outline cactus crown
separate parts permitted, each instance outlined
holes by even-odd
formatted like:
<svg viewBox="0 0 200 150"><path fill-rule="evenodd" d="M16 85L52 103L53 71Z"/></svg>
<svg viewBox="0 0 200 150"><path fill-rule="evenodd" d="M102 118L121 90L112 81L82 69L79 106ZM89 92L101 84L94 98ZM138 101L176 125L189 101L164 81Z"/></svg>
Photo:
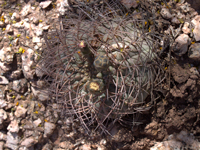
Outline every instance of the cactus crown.
<svg viewBox="0 0 200 150"><path fill-rule="evenodd" d="M60 29L47 34L45 40L44 59L47 72L47 81L51 83L50 89L52 94L52 101L57 102L63 111L62 112L66 117L71 116L78 118L85 131L89 133L94 130L99 130L103 133L109 133L107 126L112 122L126 122L124 118L128 115L134 115L139 114L142 110L147 109L146 100L147 96L151 94L155 83L159 82L160 78L156 72L158 69L157 57L155 51L158 44L155 35L154 37L148 33L143 19L141 13L133 12L128 16L125 7L112 2L96 3L91 6L77 1L77 8L72 12L69 11L66 16L61 18L60 22L62 22ZM133 117L134 119L129 122L132 126L136 124L137 118Z"/></svg>

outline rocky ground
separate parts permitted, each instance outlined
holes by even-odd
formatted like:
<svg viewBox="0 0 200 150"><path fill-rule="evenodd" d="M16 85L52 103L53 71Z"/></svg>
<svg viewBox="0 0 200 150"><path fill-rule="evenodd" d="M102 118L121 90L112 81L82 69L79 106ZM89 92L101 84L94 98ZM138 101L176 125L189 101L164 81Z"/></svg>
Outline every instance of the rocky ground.
<svg viewBox="0 0 200 150"><path fill-rule="evenodd" d="M192 149L196 150L200 149L200 144L198 141L200 138L200 120L199 116L200 112L200 96L199 92L200 84L199 66L200 56L200 15L198 15L198 8L199 2L179 0L167 1L153 0L159 4L161 9L156 11L157 15L161 18L160 22L161 32L166 35L171 36L173 40L168 43L169 49L159 49L166 56L162 56L166 64L164 69L166 73L166 79L163 85L164 89L159 91L161 96L157 99L154 107L145 115L146 123L135 129L130 129L117 125L112 131L113 137L103 137L96 139L82 136L79 132L81 132L77 123L68 121L64 122L60 117L58 112L54 111L57 106L56 104L48 105L47 101L49 97L47 93L45 81L39 80L32 80L40 76L40 71L37 70L37 62L41 59L42 47L44 41L43 34L52 30L57 20L68 8L68 1L64 0L51 1L17 0L4 1L0 0L0 30L1 34L0 41L0 66L1 70L0 81L0 149L26 150L25 149L45 150L49 149L58 150L73 149L82 150L99 149L97 150L116 149L149 149L154 150L163 149ZM69 127L71 130L66 132Z"/></svg>

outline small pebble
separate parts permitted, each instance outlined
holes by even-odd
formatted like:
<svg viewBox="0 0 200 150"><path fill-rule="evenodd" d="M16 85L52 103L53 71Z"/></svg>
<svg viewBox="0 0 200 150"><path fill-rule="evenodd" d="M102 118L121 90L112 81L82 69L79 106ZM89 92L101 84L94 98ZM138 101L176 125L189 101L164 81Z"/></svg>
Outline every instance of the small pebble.
<svg viewBox="0 0 200 150"><path fill-rule="evenodd" d="M176 42L174 49L173 50L176 55L181 56L187 52L188 48L189 45L191 40L190 40L189 36L185 34L183 34L179 35L175 40L175 44Z"/></svg>
<svg viewBox="0 0 200 150"><path fill-rule="evenodd" d="M18 106L14 114L17 118L21 118L20 117L24 118L26 114L27 110L28 109L23 108L22 106Z"/></svg>

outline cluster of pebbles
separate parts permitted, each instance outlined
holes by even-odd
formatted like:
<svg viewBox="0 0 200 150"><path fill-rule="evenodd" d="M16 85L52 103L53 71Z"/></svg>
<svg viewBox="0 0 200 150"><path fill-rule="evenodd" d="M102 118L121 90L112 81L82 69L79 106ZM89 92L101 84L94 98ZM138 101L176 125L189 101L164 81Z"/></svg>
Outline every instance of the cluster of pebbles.
<svg viewBox="0 0 200 150"><path fill-rule="evenodd" d="M40 3L31 0L27 3L22 0L11 0L9 1L0 1L0 30L1 34L0 41L0 74L0 126L0 149L11 149L15 150L34 149L74 149L89 149L93 148L98 149L106 149L108 143L104 138L95 144L88 143L82 138L78 136L78 132L85 133L79 126L79 122L73 121L73 118L68 118L64 120L59 120L59 115L57 111L53 111L58 109L58 104L54 103L50 106L46 106L46 102L49 98L49 94L47 91L47 83L39 79L46 73L46 69L42 63L36 64L43 56L41 56L43 39L44 32L50 31L53 28L52 23L61 15L65 15L68 5L67 0L57 0L56 3L48 0ZM188 3L183 1L179 2L171 1L168 4L163 3L159 4L160 10L155 9L155 14L158 19L158 27L167 26L167 28L161 32L170 36L174 39L170 44L173 48L172 51L179 57L186 55L191 59L198 62L200 58L199 40L200 42L200 17L196 11L190 7ZM80 91L83 95L88 92L95 94L102 90L105 85L95 83L104 83L102 78L106 76L106 72L101 71L102 66L106 68L115 77L115 68L109 64L111 59L113 64L124 63L121 61L123 56L121 50L125 51L131 48L127 43L112 42L107 46L107 52L102 45L97 46L97 50L93 51L95 62L94 61L95 79L91 80L86 79L89 75L80 76L79 79L83 83L84 90ZM49 137L55 134L55 129L61 136L64 130L68 131L65 135L66 139L73 139L75 142L67 141L63 141L58 138L53 144ZM127 9L135 8L139 5L136 0L130 3L125 0L121 2ZM80 57L77 53L72 56L78 60ZM147 48L143 47L149 53L149 45ZM92 101L92 104L98 104L97 101ZM153 32L153 28L149 28L149 32ZM104 60L104 63L100 64L99 60ZM142 61L147 59L141 56ZM121 109L124 113L125 106ZM151 19L147 22L151 25ZM108 38L109 32L104 38ZM57 55L62 58L65 55ZM117 115L112 114L111 118ZM109 54L105 57L104 53ZM114 104L111 102L108 106ZM62 61L67 64L67 61ZM41 66L44 69L40 70ZM128 68L123 69L128 71ZM109 111L109 109L102 111ZM137 62L131 62L135 64ZM98 108L101 106L95 106ZM153 55L150 60L152 60Z"/></svg>

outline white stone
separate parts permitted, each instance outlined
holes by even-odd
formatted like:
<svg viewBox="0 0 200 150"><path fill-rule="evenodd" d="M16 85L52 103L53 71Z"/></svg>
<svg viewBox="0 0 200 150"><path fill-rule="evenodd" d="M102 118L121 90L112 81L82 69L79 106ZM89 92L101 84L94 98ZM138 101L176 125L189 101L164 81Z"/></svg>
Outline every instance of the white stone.
<svg viewBox="0 0 200 150"><path fill-rule="evenodd" d="M3 47L0 51L0 59L2 62L9 63L9 64L13 62L14 53L11 51L11 47Z"/></svg>
<svg viewBox="0 0 200 150"><path fill-rule="evenodd" d="M42 29L44 30L48 30L50 27L50 25L45 25L47 26L43 26Z"/></svg>
<svg viewBox="0 0 200 150"><path fill-rule="evenodd" d="M17 133L15 133L7 132L7 136L6 145L4 146L11 148L13 150L17 150L18 148L19 141L19 137Z"/></svg>
<svg viewBox="0 0 200 150"><path fill-rule="evenodd" d="M182 29L183 33L188 34L190 33L189 25L191 25L187 22L185 22L183 28Z"/></svg>
<svg viewBox="0 0 200 150"><path fill-rule="evenodd" d="M52 123L48 122L45 122L44 125L44 136L45 138L51 135L56 127L56 125Z"/></svg>
<svg viewBox="0 0 200 150"><path fill-rule="evenodd" d="M195 26L193 31L194 37L196 41L200 41L200 15L199 15L195 17L194 18L191 22L193 23L194 27Z"/></svg>
<svg viewBox="0 0 200 150"><path fill-rule="evenodd" d="M175 40L176 43L174 49L173 48L174 53L180 56L181 56L187 52L189 44L191 43L191 41L188 35L184 34L182 34L178 36Z"/></svg>
<svg viewBox="0 0 200 150"><path fill-rule="evenodd" d="M40 49L39 48L38 45L35 45L34 48L36 50Z"/></svg>
<svg viewBox="0 0 200 150"><path fill-rule="evenodd" d="M3 108L7 106L8 104L8 102L4 100L1 99L2 97L0 99L0 108ZM2 95L1 92L0 94Z"/></svg>
<svg viewBox="0 0 200 150"><path fill-rule="evenodd" d="M6 31L9 33L13 32L12 26L9 24L6 26Z"/></svg>
<svg viewBox="0 0 200 150"><path fill-rule="evenodd" d="M170 135L168 138L168 140L161 142L156 142L154 146L149 149L152 150L175 150L175 149L177 150L181 150L183 147L187 149L190 148L190 149L199 150L200 148L200 144L197 139L196 141L194 138L195 137L189 134L184 131L181 131L180 133L174 136L175 135Z"/></svg>
<svg viewBox="0 0 200 150"><path fill-rule="evenodd" d="M17 118L22 117L24 118L26 114L27 111L28 110L20 106L17 106L17 108L15 112L16 113L14 113Z"/></svg>
<svg viewBox="0 0 200 150"><path fill-rule="evenodd" d="M42 43L37 43L37 46L40 47L42 46Z"/></svg>
<svg viewBox="0 0 200 150"><path fill-rule="evenodd" d="M192 44L189 48L188 54L189 58L195 60L200 61L200 43L196 43Z"/></svg>
<svg viewBox="0 0 200 150"><path fill-rule="evenodd" d="M4 142L2 141L0 141L0 150L3 150L4 148Z"/></svg>
<svg viewBox="0 0 200 150"><path fill-rule="evenodd" d="M35 53L32 49L28 49L22 54L21 58L22 56L22 68L25 78L29 79L33 79L34 74L35 74L34 70L31 69L31 68L33 64L37 59L37 55Z"/></svg>
<svg viewBox="0 0 200 150"><path fill-rule="evenodd" d="M0 125L2 125L5 119L6 121L7 117L6 111L5 111L2 109L0 109Z"/></svg>
<svg viewBox="0 0 200 150"><path fill-rule="evenodd" d="M22 141L21 145L24 146L29 147L33 146L36 142L34 138L32 137L28 137L30 138L27 138L23 141Z"/></svg>
<svg viewBox="0 0 200 150"><path fill-rule="evenodd" d="M67 0L63 0L63 1L58 4L60 5L57 5L59 13L62 15L64 15L67 10L66 7L69 5Z"/></svg>
<svg viewBox="0 0 200 150"><path fill-rule="evenodd" d="M0 21L0 26L1 28L4 27L5 23L4 25L4 22Z"/></svg>
<svg viewBox="0 0 200 150"><path fill-rule="evenodd" d="M0 62L0 67L2 70L2 71L6 72L12 69L11 68L9 65L8 65L2 62Z"/></svg>
<svg viewBox="0 0 200 150"><path fill-rule="evenodd" d="M13 132L18 133L19 131L19 126L17 120L16 119L12 121L11 122L7 128L7 130L8 130L13 133Z"/></svg>
<svg viewBox="0 0 200 150"><path fill-rule="evenodd" d="M12 14L11 20L19 20L20 18L19 14L15 12Z"/></svg>
<svg viewBox="0 0 200 150"><path fill-rule="evenodd" d="M33 121L34 126L37 127L38 127L38 125L42 122L40 118L36 119L38 120Z"/></svg>
<svg viewBox="0 0 200 150"><path fill-rule="evenodd" d="M31 11L30 12L31 8L31 6L32 5L28 4L26 5L22 8L22 9L20 13L23 17L27 16Z"/></svg>
<svg viewBox="0 0 200 150"><path fill-rule="evenodd" d="M35 7L31 7L32 11L33 10L37 9Z"/></svg>
<svg viewBox="0 0 200 150"><path fill-rule="evenodd" d="M0 133L0 140L2 140L6 141L7 137L7 135L1 132Z"/></svg>
<svg viewBox="0 0 200 150"><path fill-rule="evenodd" d="M44 9L48 7L52 2L53 1L47 1L49 0L42 2L38 5Z"/></svg>
<svg viewBox="0 0 200 150"><path fill-rule="evenodd" d="M40 42L40 38L38 37L33 37L32 42L35 43L39 43Z"/></svg>
<svg viewBox="0 0 200 150"><path fill-rule="evenodd" d="M0 76L0 84L5 85L9 84L8 78L7 80L4 76Z"/></svg>
<svg viewBox="0 0 200 150"><path fill-rule="evenodd" d="M19 29L20 28L24 28L24 21L19 21L21 22L18 22L14 24L12 24L12 26Z"/></svg>
<svg viewBox="0 0 200 150"><path fill-rule="evenodd" d="M42 36L43 34L43 29L39 28L38 27L35 31L35 34L38 36Z"/></svg>

